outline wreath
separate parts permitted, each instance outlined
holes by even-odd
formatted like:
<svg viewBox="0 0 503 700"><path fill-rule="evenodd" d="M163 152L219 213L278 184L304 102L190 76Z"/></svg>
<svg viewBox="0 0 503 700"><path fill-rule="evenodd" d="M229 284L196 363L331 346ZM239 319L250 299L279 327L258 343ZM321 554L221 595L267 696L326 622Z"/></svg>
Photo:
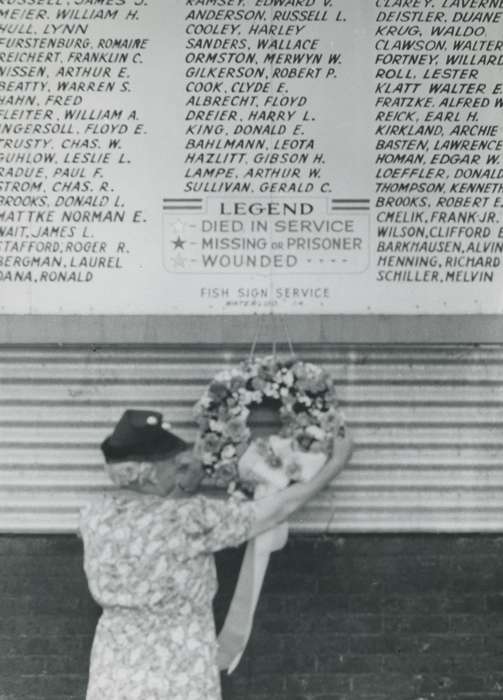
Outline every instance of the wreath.
<svg viewBox="0 0 503 700"><path fill-rule="evenodd" d="M259 451L270 466L285 469L286 451L308 453L322 457L320 464L324 462L331 449L333 438L341 426L341 415L337 408L334 382L326 370L314 364L295 359L281 360L276 355L262 358L251 358L241 363L238 367L221 371L215 376L195 406L194 416L199 428L195 449L205 471L218 485L233 488L243 485L243 479L238 469L240 459L248 449L251 433L247 423L252 408L262 405L268 406L278 411L281 427L278 437L257 441ZM288 476L295 481L299 465L291 459Z"/></svg>

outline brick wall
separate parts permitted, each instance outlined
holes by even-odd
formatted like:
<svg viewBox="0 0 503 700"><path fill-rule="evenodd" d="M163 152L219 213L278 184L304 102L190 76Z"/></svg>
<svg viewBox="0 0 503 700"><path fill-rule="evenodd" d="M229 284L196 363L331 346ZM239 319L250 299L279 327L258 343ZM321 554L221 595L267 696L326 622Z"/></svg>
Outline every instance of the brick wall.
<svg viewBox="0 0 503 700"><path fill-rule="evenodd" d="M488 700L503 697L503 536L368 536L292 537L285 551L274 555L260 602L251 644L237 672L223 681L224 700ZM0 536L0 700L80 700L84 699L90 643L99 611L89 597L81 566L81 543L74 537ZM221 589L216 605L217 619L221 619L238 569L240 552L223 552L218 558Z"/></svg>

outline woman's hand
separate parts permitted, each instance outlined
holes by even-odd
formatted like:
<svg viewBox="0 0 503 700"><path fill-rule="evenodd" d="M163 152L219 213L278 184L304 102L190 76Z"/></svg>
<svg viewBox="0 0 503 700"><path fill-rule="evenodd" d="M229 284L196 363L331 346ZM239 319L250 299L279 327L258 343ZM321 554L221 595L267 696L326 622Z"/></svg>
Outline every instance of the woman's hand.
<svg viewBox="0 0 503 700"><path fill-rule="evenodd" d="M327 461L323 469L328 469L333 473L333 477L341 471L350 459L354 448L354 444L352 439L345 428L342 428L334 438L332 445L331 457Z"/></svg>

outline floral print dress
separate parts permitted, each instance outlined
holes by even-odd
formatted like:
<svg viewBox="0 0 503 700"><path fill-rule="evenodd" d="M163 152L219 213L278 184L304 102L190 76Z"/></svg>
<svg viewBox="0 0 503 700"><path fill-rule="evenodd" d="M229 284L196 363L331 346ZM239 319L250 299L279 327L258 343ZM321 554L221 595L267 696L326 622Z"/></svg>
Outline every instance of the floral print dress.
<svg viewBox="0 0 503 700"><path fill-rule="evenodd" d="M222 501L200 496L177 500L117 490L103 495L81 511L80 530L84 544L84 566L91 594L103 610L96 631L91 654L90 674L86 700L220 700L220 683L216 660L216 641L211 602L216 591L216 573L212 552L230 546L234 546L248 539L253 519L253 503L232 499Z"/></svg>

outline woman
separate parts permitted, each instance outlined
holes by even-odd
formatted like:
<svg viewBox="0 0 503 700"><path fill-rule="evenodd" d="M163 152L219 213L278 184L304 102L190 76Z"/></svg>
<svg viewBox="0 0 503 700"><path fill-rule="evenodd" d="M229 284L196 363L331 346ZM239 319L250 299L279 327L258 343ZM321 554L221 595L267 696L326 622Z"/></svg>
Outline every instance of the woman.
<svg viewBox="0 0 503 700"><path fill-rule="evenodd" d="M84 566L91 593L103 610L96 632L92 650L87 700L220 700L212 601L217 588L213 552L226 547L235 546L281 523L332 480L350 458L351 440L341 435L334 440L333 456L310 482L294 485L283 491L253 502L229 498L223 500L194 495L201 482L203 473L188 444L171 433L158 412L129 410L123 415L112 434L102 445L107 470L118 489L104 494L82 511L80 529L84 544Z"/></svg>

